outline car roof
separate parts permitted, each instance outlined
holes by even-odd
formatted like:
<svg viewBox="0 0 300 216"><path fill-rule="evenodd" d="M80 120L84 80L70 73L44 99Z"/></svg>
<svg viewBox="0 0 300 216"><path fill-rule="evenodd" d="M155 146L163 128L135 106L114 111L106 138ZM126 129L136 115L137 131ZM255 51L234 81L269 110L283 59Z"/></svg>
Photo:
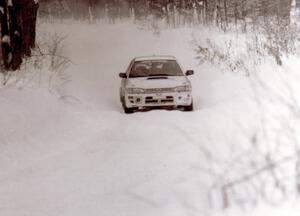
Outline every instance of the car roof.
<svg viewBox="0 0 300 216"><path fill-rule="evenodd" d="M156 60L175 60L177 59L173 56L163 55L155 55L151 56L147 56L135 57L134 59L135 63L137 61L145 61L149 60L147 61Z"/></svg>

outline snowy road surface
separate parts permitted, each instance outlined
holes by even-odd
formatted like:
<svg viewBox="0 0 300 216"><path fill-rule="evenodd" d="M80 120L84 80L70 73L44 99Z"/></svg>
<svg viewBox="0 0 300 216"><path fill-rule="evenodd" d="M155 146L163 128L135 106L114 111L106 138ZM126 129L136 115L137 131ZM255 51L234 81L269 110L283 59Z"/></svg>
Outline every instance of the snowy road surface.
<svg viewBox="0 0 300 216"><path fill-rule="evenodd" d="M217 155L231 151L223 145L229 141L234 142L239 139L238 130L252 125L242 123L251 121L255 114L247 97L250 88L246 77L229 74L223 74L216 70L207 66L199 66L190 43L192 33L191 29L165 30L159 37L127 23L112 25L91 25L68 23L51 25L58 33L66 34L65 53L74 63L67 69L73 80L66 87L64 94L76 97L76 103L66 103L43 89L36 89L11 87L0 91L0 215L9 216L151 216L201 215L208 211L208 202L207 191L212 182L201 170L207 166L206 153L213 152ZM120 82L118 73L124 71L132 58L137 55L167 54L176 56L185 69L195 69L195 74L191 79L194 90L195 111L190 113L175 111L156 110L148 112L141 112L130 115L123 114L118 95Z"/></svg>

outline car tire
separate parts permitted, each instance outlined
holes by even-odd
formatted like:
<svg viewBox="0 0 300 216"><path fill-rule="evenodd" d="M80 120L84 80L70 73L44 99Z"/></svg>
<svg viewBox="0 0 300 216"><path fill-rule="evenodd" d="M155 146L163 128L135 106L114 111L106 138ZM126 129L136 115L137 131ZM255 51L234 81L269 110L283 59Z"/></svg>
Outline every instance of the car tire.
<svg viewBox="0 0 300 216"><path fill-rule="evenodd" d="M193 103L192 101L191 104L187 106L184 106L184 111L185 111L189 112L194 110Z"/></svg>
<svg viewBox="0 0 300 216"><path fill-rule="evenodd" d="M126 114L130 114L134 112L134 108L130 108L126 107L125 102L125 98L123 97L121 97L121 104L122 102L123 109Z"/></svg>
<svg viewBox="0 0 300 216"><path fill-rule="evenodd" d="M125 113L127 114L131 114L134 113L134 108L128 108L124 106L123 108Z"/></svg>

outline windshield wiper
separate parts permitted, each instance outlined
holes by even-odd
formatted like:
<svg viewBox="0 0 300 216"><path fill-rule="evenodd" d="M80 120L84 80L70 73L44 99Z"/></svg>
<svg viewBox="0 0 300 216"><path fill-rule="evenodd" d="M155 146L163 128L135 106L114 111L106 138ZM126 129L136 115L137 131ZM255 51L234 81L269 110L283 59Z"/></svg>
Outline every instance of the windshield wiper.
<svg viewBox="0 0 300 216"><path fill-rule="evenodd" d="M151 76L147 78L148 80L155 79L168 79L168 77L164 76Z"/></svg>
<svg viewBox="0 0 300 216"><path fill-rule="evenodd" d="M139 76L140 75L136 76L130 76L130 78L136 78L149 77L147 75L143 75Z"/></svg>
<svg viewBox="0 0 300 216"><path fill-rule="evenodd" d="M162 76L172 76L168 74L152 74L150 75L149 76L149 77L153 77Z"/></svg>

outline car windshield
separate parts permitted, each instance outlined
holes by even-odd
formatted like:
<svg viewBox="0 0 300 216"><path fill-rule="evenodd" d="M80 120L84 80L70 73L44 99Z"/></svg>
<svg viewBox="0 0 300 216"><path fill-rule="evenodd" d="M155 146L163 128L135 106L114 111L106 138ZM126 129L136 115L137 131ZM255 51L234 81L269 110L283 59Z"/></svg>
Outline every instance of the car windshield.
<svg viewBox="0 0 300 216"><path fill-rule="evenodd" d="M130 72L129 77L133 78L135 77L164 76L182 76L184 75L181 69L178 64L175 60L145 60L143 61L136 61L131 68Z"/></svg>

